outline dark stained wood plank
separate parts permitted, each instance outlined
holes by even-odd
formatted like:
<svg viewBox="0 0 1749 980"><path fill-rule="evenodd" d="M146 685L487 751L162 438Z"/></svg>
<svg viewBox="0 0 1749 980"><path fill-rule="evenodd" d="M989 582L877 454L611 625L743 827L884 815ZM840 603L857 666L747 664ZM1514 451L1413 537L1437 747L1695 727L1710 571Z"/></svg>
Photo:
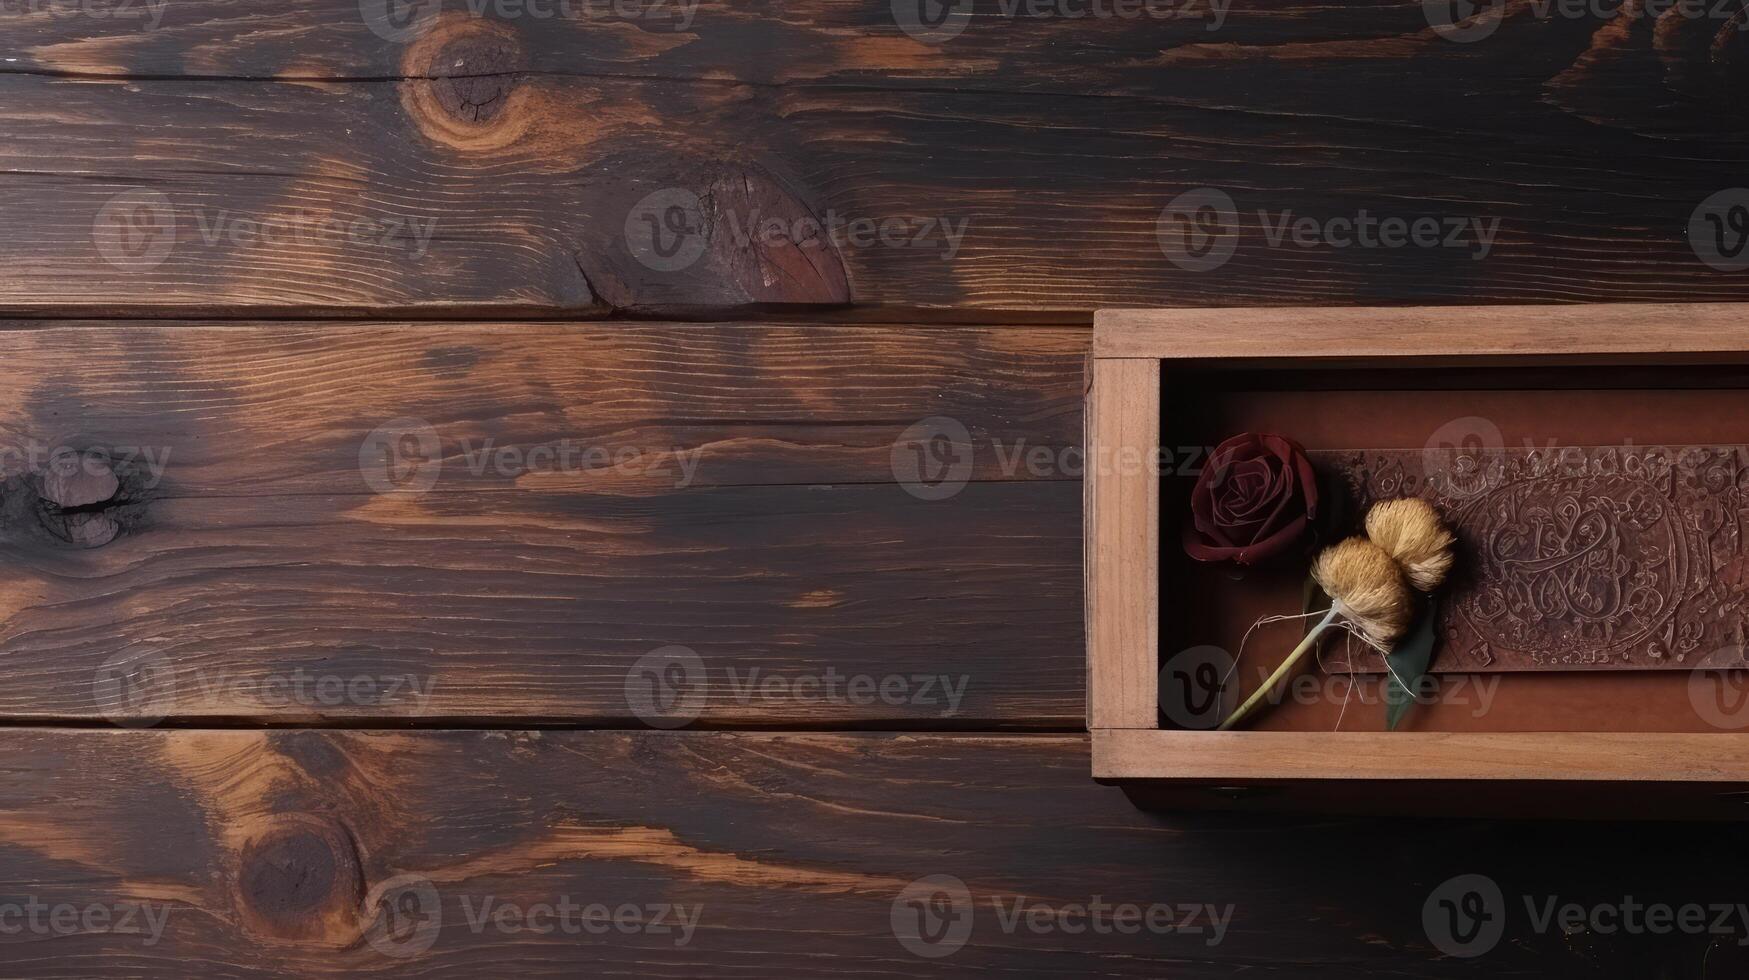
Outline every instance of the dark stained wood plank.
<svg viewBox="0 0 1749 980"><path fill-rule="evenodd" d="M0 400L0 594L0 718L91 721L468 722L775 726L1078 727L1082 710L1079 457L1084 330L649 324L132 326L98 324L0 331L9 385Z"/></svg>
<svg viewBox="0 0 1749 980"><path fill-rule="evenodd" d="M1702 262L1689 240L1707 234L1701 203L1743 182L1749 131L1738 88L1746 35L1714 18L1565 18L1517 5L1488 39L1457 44L1434 33L1419 4L1237 4L1214 32L1202 20L1011 19L981 0L964 34L933 46L898 31L887 3L705 4L685 32L634 24L473 17L458 7L402 43L373 35L350 2L311 0L267 11L216 3L176 4L154 32L92 18L30 18L30 44L0 86L7 140L0 148L0 219L29 231L0 241L0 308L35 313L81 309L423 310L443 307L604 314L843 305L961 317L1004 308L1072 317L1101 306L1741 299L1749 270L1721 271ZM1222 228L1236 251L1207 272L1173 263L1162 248L1159 219L1183 194L1208 188L1233 201ZM1440 245L1390 248L1293 243L1293 221L1435 220ZM638 261L638 241L674 218L703 249L683 269ZM893 222L894 235L822 240L822 225ZM780 220L784 233L760 236L755 218ZM248 221L279 221L260 237Z"/></svg>
<svg viewBox="0 0 1749 980"><path fill-rule="evenodd" d="M1079 727L1083 712L1079 483L973 483L948 500L922 501L895 485L706 488L653 496L544 492L319 495L170 498L118 509L119 531L109 543L81 549L16 516L0 530L0 653L7 682L0 686L0 717L150 723L156 719L423 724L528 721L623 725L843 726L884 722L912 727Z"/></svg>
<svg viewBox="0 0 1749 980"><path fill-rule="evenodd" d="M1360 108L1418 115L1430 109L1461 110L1468 101L1444 85L1484 59L1495 69L1474 79L1503 93L1546 83L1558 107L1607 126L1657 133L1742 132L1743 118L1725 88L1745 71L1740 12L1729 5L1693 7L1656 20L1643 8L1578 10L1515 4L1501 16L1458 24L1481 36L1463 43L1445 39L1433 23L1440 10L1376 0L1351 0L1335 5L1292 0L1134 4L962 0L942 5L952 12L943 31L924 28L909 2L869 4L854 0L685 0L613 3L578 0L431 0L405 5L399 22L380 0L293 0L267 8L200 0L161 5L139 0L114 16L16 17L11 23L19 56L4 71L93 78L187 78L325 81L422 77L406 60L430 35L489 34L513 39L517 58L508 64L448 63L444 73L476 76L506 70L577 76L730 81L768 86L829 85L871 88L1146 96L1213 108L1251 108L1267 100L1289 109L1328 108L1332 92L1361 93L1371 76L1365 62L1414 60L1418 71L1397 74L1395 90L1374 93ZM1443 96L1436 107L1414 105L1430 93Z"/></svg>
<svg viewBox="0 0 1749 980"><path fill-rule="evenodd" d="M123 972L140 976L516 975L935 976L947 972L1016 977L1711 977L1736 974L1746 961L1736 937L1533 928L1525 903L1736 904L1743 886L1731 863L1708 859L1717 839L1664 826L1156 817L1134 809L1120 791L1091 783L1084 737L557 732L75 732L20 729L0 733L0 903L42 906L43 933L0 934L0 963L9 974L48 978ZM1423 922L1423 907L1457 874L1487 875L1509 903L1500 944L1473 961L1441 955ZM912 883L934 876L945 888L936 911L971 926L961 947L948 929L920 958L900 942L893 923L916 923ZM1157 917L1200 930L1122 932L1081 927L1092 903L1165 907ZM565 902L629 909L606 934L566 934L548 912L523 931L529 909ZM144 906L132 932L51 925L54 906L119 908ZM1049 911L1006 923L1016 907Z"/></svg>
<svg viewBox="0 0 1749 980"><path fill-rule="evenodd" d="M0 479L38 474L58 451L110 451L134 498L350 493L396 488L383 468L384 453L406 444L407 484L440 493L488 490L652 494L691 487L895 482L895 447L920 421L943 418L970 480L1078 479L1083 366L1090 334L1075 328L832 327L801 324L265 324L243 325L72 323L49 329L0 329Z"/></svg>

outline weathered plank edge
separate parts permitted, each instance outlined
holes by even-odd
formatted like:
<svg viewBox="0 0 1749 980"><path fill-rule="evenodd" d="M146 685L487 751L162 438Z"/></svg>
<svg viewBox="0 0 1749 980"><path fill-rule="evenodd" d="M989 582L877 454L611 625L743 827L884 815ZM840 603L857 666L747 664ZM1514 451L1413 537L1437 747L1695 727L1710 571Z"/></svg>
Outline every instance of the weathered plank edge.
<svg viewBox="0 0 1749 980"><path fill-rule="evenodd" d="M1742 734L1556 732L1536 733L1282 732L1219 732L1095 729L1093 733L1094 778L1196 779L1443 780L1713 782L1749 781L1749 737Z"/></svg>
<svg viewBox="0 0 1749 980"><path fill-rule="evenodd" d="M1731 355L1749 358L1749 303L1649 304L1625 303L1571 306L1505 306L1318 308L1290 307L1228 309L1101 310L1095 314L1094 358L1218 359L1327 358L1354 357L1403 358L1610 355Z"/></svg>
<svg viewBox="0 0 1749 980"><path fill-rule="evenodd" d="M1088 538L1086 568L1089 727L1098 728L1154 728L1157 705L1159 486L1148 465L1128 465L1152 459L1160 444L1160 365L1153 359L1097 359L1092 362L1092 380L1086 417L1089 431L1084 521ZM1102 545L1115 527L1135 529L1119 536L1115 544ZM1108 656L1094 657L1094 650L1109 650Z"/></svg>

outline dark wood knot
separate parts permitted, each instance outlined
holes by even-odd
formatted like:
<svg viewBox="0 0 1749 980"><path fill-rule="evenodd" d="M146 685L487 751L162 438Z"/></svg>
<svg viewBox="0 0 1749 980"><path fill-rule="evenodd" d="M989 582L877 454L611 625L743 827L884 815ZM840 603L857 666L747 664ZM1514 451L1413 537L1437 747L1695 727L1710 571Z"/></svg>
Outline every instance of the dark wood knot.
<svg viewBox="0 0 1749 980"><path fill-rule="evenodd" d="M403 58L403 105L423 135L437 143L472 151L498 149L513 143L526 127L530 110L522 74L526 69L526 58L518 35L509 27L456 14L440 18L430 31L409 46Z"/></svg>
<svg viewBox="0 0 1749 980"><path fill-rule="evenodd" d="M110 457L100 451L63 451L51 457L37 476L38 511L43 527L60 539L83 548L93 548L109 543L121 531L117 511L123 502L121 498L122 482Z"/></svg>
<svg viewBox="0 0 1749 980"><path fill-rule="evenodd" d="M489 123L509 105L509 94L515 84L515 74L522 67L519 49L513 39L496 34L476 33L453 40L440 49L430 70L434 80L433 91L440 107L462 121L478 124Z"/></svg>
<svg viewBox="0 0 1749 980"><path fill-rule="evenodd" d="M282 814L270 818L266 827L250 838L242 850L236 884L239 912L252 933L272 940L342 946L356 941L362 929L357 913L364 894L359 856L350 832L329 818L307 814Z"/></svg>

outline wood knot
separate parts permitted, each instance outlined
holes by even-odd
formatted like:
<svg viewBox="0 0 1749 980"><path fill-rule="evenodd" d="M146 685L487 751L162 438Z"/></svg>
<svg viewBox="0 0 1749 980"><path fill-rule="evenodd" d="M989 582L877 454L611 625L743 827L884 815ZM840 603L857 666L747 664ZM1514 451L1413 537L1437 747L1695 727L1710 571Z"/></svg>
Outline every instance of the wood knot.
<svg viewBox="0 0 1749 980"><path fill-rule="evenodd" d="M527 65L519 38L509 27L456 14L442 17L432 29L408 48L403 61L403 104L422 133L433 141L461 149L476 150L498 149L515 141L526 128L529 111L528 94L520 82Z"/></svg>
<svg viewBox="0 0 1749 980"><path fill-rule="evenodd" d="M274 940L344 947L356 941L363 930L358 913L364 893L359 856L350 832L328 818L306 814L284 814L271 818L270 824L243 846L236 882L237 904L243 920L253 934Z"/></svg>
<svg viewBox="0 0 1749 980"><path fill-rule="evenodd" d="M39 517L43 527L59 539L84 548L98 547L112 541L121 529L117 511L122 505L122 482L110 457L100 451L62 451L50 458L36 478Z"/></svg>
<svg viewBox="0 0 1749 980"><path fill-rule="evenodd" d="M492 34L475 34L451 42L442 49L433 68L433 91L441 108L466 121L476 123L489 123L506 108L510 91L514 85L514 73L520 69L520 54L513 41Z"/></svg>

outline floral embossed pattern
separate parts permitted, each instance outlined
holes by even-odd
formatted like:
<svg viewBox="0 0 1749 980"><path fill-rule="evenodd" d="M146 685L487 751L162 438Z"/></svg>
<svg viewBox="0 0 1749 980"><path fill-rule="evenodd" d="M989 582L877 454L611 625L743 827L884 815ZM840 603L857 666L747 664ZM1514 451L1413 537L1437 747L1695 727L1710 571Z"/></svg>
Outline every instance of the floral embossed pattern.
<svg viewBox="0 0 1749 980"><path fill-rule="evenodd" d="M1320 467L1334 473L1360 506L1404 494L1430 500L1458 533L1461 571L1440 611L1440 647L1433 666L1440 672L1590 669L1677 669L1746 665L1743 652L1749 585L1743 534L1749 515L1749 446L1575 448L1535 450L1475 449L1384 450L1312 453ZM1382 670L1377 657L1332 665L1334 670Z"/></svg>

